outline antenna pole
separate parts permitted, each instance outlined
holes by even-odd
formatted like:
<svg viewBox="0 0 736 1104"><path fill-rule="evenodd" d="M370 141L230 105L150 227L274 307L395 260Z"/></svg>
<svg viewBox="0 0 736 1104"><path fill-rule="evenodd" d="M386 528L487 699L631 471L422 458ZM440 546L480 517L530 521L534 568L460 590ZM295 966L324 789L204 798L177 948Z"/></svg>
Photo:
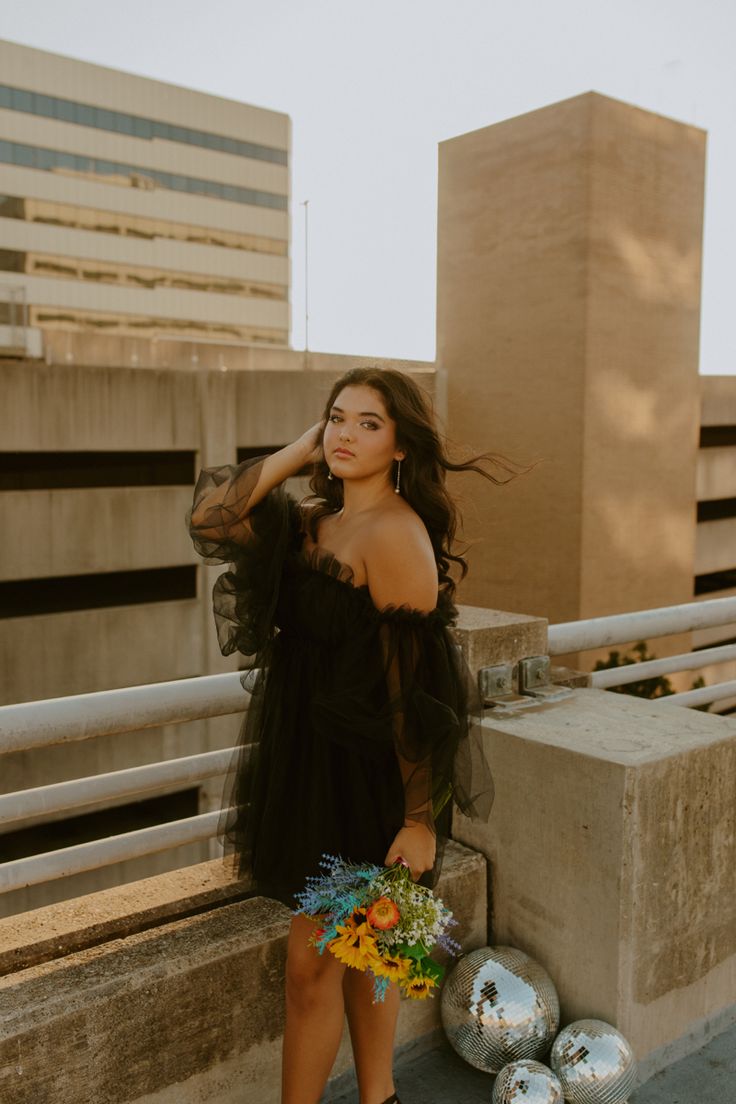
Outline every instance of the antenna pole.
<svg viewBox="0 0 736 1104"><path fill-rule="evenodd" d="M307 352L309 347L308 342L308 247L308 206L309 200L302 201L304 207L305 219L305 352Z"/></svg>

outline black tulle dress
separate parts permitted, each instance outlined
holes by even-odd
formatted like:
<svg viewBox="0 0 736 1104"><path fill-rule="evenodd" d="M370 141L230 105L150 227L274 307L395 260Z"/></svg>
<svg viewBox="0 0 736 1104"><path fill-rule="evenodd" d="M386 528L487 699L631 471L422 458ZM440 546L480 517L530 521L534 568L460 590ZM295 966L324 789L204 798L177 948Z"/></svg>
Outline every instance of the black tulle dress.
<svg viewBox="0 0 736 1104"><path fill-rule="evenodd" d="M493 784L479 728L483 710L476 685L450 629L458 611L441 589L435 610L424 612L405 605L374 606L367 584L354 586L352 568L321 547L308 548L303 509L281 483L251 509L247 506L266 456L201 470L185 521L195 548L206 563L230 565L213 586L213 606L220 649L225 656L239 650L257 670L244 672L240 680L252 693L225 783L218 835L238 875L251 875L255 891L296 908L295 898L325 852L356 861L383 863L394 837L404 824L425 823L436 833L435 867L421 875L421 883L433 888L439 875L454 802L466 816L486 820L493 800ZM202 498L226 481L223 504L196 512Z"/></svg>

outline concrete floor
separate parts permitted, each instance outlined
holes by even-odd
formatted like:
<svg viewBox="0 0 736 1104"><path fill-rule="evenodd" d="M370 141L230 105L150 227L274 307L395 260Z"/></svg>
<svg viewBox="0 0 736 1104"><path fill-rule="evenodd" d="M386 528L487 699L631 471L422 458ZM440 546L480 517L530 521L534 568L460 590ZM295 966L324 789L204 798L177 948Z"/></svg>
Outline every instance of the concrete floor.
<svg viewBox="0 0 736 1104"><path fill-rule="evenodd" d="M736 1026L695 1052L657 1074L630 1096L629 1104L736 1104ZM458 1057L445 1040L440 1040L439 1045L423 1053L398 1057L394 1068L396 1089L402 1104L490 1104L494 1077L472 1067ZM325 1104L360 1104L352 1071L333 1083L323 1100Z"/></svg>

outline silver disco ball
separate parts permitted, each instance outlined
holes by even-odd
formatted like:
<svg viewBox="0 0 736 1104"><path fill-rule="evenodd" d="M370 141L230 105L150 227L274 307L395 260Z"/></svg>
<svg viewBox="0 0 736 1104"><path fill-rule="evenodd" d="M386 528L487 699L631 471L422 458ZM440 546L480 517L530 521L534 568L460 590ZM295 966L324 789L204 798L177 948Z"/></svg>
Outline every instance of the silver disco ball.
<svg viewBox="0 0 736 1104"><path fill-rule="evenodd" d="M550 1056L550 1064L560 1080L566 1100L574 1104L625 1104L634 1088L636 1076L636 1063L631 1046L620 1032L610 1024L596 1019L583 1019L566 1026L555 1039Z"/></svg>
<svg viewBox="0 0 736 1104"><path fill-rule="evenodd" d="M546 1052L559 1027L559 1000L553 983L543 967L521 950L506 946L480 948L462 956L444 982L441 992L441 1019L447 1038L457 1053L473 1066L486 1072L497 1073L508 1063L524 1058L538 1059Z"/></svg>
<svg viewBox="0 0 736 1104"><path fill-rule="evenodd" d="M560 1082L554 1072L541 1063L534 1060L525 1059L505 1065L496 1078L493 1089L492 1104L565 1104Z"/></svg>

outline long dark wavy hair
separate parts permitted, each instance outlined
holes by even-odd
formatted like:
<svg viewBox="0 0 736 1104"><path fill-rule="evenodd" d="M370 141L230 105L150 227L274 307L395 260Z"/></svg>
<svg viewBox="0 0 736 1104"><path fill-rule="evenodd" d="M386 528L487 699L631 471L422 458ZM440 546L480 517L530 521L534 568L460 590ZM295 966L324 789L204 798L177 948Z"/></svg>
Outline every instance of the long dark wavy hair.
<svg viewBox="0 0 736 1104"><path fill-rule="evenodd" d="M450 560L460 565L462 580L469 571L464 557L453 552L458 521L462 522L462 515L445 487L446 473L450 471L476 471L495 484L502 484L531 470L539 461L527 466L517 464L502 454L492 452L482 453L462 462L451 461L444 444L448 439L439 434L431 396L410 376L398 370L368 366L350 369L336 380L325 403L323 415L326 424L331 409L340 391L348 385L366 385L381 394L386 409L396 426L396 446L407 453L401 462L400 487L402 496L423 520L431 540L438 569L440 588L452 602L456 585L449 574ZM343 483L339 477L328 478L330 469L324 457L315 464L309 486L313 494L305 498L318 500L308 512L308 529L312 542L317 543L317 527L321 518L340 510L343 505ZM491 461L507 473L507 478L498 478L478 467L476 462L483 459Z"/></svg>

